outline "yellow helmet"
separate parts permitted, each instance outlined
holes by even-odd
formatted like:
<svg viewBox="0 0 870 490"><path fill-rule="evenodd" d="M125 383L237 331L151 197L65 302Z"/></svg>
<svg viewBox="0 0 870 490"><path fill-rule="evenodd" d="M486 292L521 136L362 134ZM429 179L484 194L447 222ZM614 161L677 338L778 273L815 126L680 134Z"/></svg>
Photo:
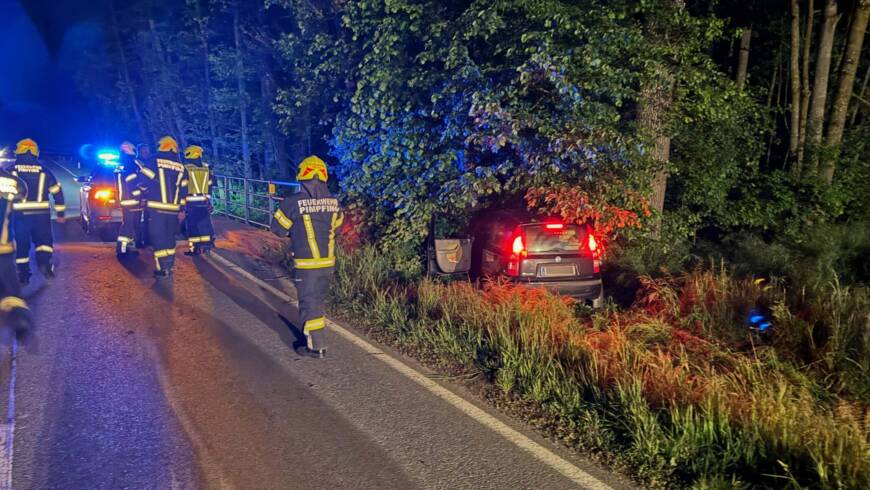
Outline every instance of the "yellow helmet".
<svg viewBox="0 0 870 490"><path fill-rule="evenodd" d="M300 181L305 181L314 179L315 177L323 182L327 182L328 178L327 168L325 162L317 156L309 156L301 162L298 169L297 180Z"/></svg>
<svg viewBox="0 0 870 490"><path fill-rule="evenodd" d="M18 142L15 151L15 155L22 155L26 153L31 153L35 157L39 157L39 149L37 143L33 140L28 138L22 140Z"/></svg>
<svg viewBox="0 0 870 490"><path fill-rule="evenodd" d="M195 145L191 145L184 149L184 155L186 159L191 160L201 159L203 154L203 148L199 146Z"/></svg>
<svg viewBox="0 0 870 490"><path fill-rule="evenodd" d="M171 152L178 153L178 144L176 140L170 136L163 136L158 142L158 152Z"/></svg>

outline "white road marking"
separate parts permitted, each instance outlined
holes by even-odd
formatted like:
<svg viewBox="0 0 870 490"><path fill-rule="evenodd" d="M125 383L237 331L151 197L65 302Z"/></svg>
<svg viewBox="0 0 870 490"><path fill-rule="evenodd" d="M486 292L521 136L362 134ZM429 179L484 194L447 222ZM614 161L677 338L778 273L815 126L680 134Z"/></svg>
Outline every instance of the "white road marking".
<svg viewBox="0 0 870 490"><path fill-rule="evenodd" d="M11 348L11 366L10 371L8 403L6 419L0 428L0 490L12 490L14 443L15 421L15 391L17 364L17 339L13 338Z"/></svg>
<svg viewBox="0 0 870 490"><path fill-rule="evenodd" d="M350 331L327 319L328 326L342 337L378 359L438 397L444 400L470 417L495 432L573 482L588 490L610 490L610 486L569 462L462 398ZM211 259L232 270L278 297L294 305L299 305L290 296L256 277L247 271L216 253L213 253L205 259Z"/></svg>
<svg viewBox="0 0 870 490"><path fill-rule="evenodd" d="M68 173L73 176L73 178L79 177L78 176L78 174L68 169L68 168L54 160L50 160L50 163L60 168Z"/></svg>

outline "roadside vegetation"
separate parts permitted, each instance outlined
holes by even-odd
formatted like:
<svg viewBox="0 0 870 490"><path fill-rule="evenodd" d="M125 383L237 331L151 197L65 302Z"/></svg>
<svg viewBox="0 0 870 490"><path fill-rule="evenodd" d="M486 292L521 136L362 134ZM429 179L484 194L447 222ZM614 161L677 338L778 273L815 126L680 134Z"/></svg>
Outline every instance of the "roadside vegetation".
<svg viewBox="0 0 870 490"><path fill-rule="evenodd" d="M464 281L447 282L397 274L394 258L366 245L340 260L333 291L333 304L339 314L364 324L374 336L460 379L474 377L493 389L498 404L535 406L519 413L571 446L605 454L606 460L651 486L714 488L785 487L870 488L870 293L865 286L842 286L835 282L808 288L787 288L781 279L758 283L750 277L736 277L723 261L688 270L640 277L636 300L626 309L614 304L597 312L546 292L503 283L491 283L479 289ZM767 336L748 329L746 317L751 309L769 304L774 326Z"/></svg>

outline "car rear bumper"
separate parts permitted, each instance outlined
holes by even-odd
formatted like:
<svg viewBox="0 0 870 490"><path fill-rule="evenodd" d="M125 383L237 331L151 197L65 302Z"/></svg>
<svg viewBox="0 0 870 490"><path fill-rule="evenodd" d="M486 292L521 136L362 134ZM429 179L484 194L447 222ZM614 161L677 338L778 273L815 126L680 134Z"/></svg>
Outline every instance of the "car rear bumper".
<svg viewBox="0 0 870 490"><path fill-rule="evenodd" d="M119 207L118 210L114 212L106 212L109 210L104 210L88 213L82 213L82 217L86 219L90 223L95 226L102 225L106 225L116 223L121 223L123 220L123 216Z"/></svg>
<svg viewBox="0 0 870 490"><path fill-rule="evenodd" d="M554 293L579 299L596 299L601 296L603 287L601 278L596 279L582 280L548 281L517 281L523 284L533 287L542 288Z"/></svg>

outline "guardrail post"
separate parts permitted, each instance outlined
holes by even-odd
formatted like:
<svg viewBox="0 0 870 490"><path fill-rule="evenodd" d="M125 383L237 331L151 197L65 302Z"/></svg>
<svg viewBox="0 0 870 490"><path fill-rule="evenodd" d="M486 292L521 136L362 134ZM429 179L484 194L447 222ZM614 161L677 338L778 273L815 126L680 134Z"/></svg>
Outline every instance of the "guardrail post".
<svg viewBox="0 0 870 490"><path fill-rule="evenodd" d="M274 205L274 199L272 195L268 195L268 208L269 212L268 221L268 225L271 227L273 216L275 212Z"/></svg>
<svg viewBox="0 0 870 490"><path fill-rule="evenodd" d="M244 205L244 219L247 224L250 224L249 198L249 183L247 178L244 178L243 181Z"/></svg>
<svg viewBox="0 0 870 490"><path fill-rule="evenodd" d="M229 185L229 178L226 176L224 176L222 185L223 189L223 197L224 211L223 209L224 214L228 216L230 213L230 208Z"/></svg>

